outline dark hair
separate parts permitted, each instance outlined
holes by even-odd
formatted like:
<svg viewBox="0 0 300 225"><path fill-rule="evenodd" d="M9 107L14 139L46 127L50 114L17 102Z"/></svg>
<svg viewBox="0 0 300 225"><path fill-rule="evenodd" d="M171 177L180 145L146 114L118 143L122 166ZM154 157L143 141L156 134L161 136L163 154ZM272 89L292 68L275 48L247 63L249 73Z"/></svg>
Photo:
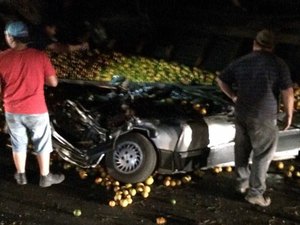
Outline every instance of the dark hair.
<svg viewBox="0 0 300 225"><path fill-rule="evenodd" d="M45 18L47 19L44 19L40 25L42 25L42 27L48 26L52 27L53 26L57 26L58 25L58 21L55 19L49 18Z"/></svg>
<svg viewBox="0 0 300 225"><path fill-rule="evenodd" d="M16 37L12 36L13 38L16 42L20 42L26 44L30 42L30 38L28 37Z"/></svg>

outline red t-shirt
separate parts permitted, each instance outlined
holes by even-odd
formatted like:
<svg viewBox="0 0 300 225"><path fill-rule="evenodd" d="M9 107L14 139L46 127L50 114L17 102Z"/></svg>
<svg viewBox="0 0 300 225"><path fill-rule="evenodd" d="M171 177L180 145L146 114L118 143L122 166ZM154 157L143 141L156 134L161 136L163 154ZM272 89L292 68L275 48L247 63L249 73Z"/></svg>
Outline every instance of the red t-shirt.
<svg viewBox="0 0 300 225"><path fill-rule="evenodd" d="M4 104L4 108L6 112L21 114L38 114L48 112L44 95L44 89L45 77L55 75L55 70L48 56L44 52L31 48L27 48L23 50L8 49L0 53L0 68L1 88Z"/></svg>

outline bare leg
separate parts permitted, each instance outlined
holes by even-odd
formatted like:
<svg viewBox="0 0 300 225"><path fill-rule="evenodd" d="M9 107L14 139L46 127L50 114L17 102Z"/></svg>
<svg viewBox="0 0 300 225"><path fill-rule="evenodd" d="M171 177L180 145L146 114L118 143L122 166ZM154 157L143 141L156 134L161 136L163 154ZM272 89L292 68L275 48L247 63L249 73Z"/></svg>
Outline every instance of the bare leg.
<svg viewBox="0 0 300 225"><path fill-rule="evenodd" d="M49 174L50 160L50 154L49 152L45 152L45 153L38 154L37 156L37 160L39 165L40 171L40 175L45 176L47 176Z"/></svg>
<svg viewBox="0 0 300 225"><path fill-rule="evenodd" d="M25 169L26 163L27 152L14 152L13 150L13 157L14 163L18 174L19 173L25 173Z"/></svg>

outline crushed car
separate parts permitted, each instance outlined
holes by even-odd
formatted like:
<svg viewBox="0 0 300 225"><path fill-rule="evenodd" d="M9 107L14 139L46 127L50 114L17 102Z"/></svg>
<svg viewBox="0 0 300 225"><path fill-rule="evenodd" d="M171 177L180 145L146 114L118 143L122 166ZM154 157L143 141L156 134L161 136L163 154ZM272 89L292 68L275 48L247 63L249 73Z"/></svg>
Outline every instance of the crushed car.
<svg viewBox="0 0 300 225"><path fill-rule="evenodd" d="M53 138L54 148L63 159L82 168L94 167L101 163L105 164L110 175L117 180L126 183L134 183L143 181L156 171L161 174L172 174L192 171L198 168L210 168L216 166L226 166L235 164L233 151L235 130L233 119L233 107L215 86L187 86L174 84L154 83L132 83L120 76L114 76L111 82L88 81L78 80L61 80L56 88L47 87L45 91L53 132ZM295 123L291 129L280 132L278 148L274 159L289 159L298 155L300 148L300 129Z"/></svg>

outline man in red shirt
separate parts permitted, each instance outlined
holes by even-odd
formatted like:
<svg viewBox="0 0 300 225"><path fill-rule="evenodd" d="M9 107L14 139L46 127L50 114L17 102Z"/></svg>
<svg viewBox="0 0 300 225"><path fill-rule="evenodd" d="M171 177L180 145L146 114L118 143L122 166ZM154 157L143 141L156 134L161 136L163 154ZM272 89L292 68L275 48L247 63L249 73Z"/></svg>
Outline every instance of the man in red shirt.
<svg viewBox="0 0 300 225"><path fill-rule="evenodd" d="M40 179L39 186L46 187L60 183L64 180L64 175L50 173L49 169L50 157L50 152L52 152L52 147L51 130L47 108L44 95L44 84L55 87L58 83L54 68L51 63L49 58L44 52L27 47L29 38L27 25L20 21L8 23L5 29L5 39L10 48L0 53L0 68L1 90L3 98L6 121L11 140L13 153L13 157L16 169L15 178L18 184L22 185L27 184L27 180L25 171L28 140L28 135L33 144L40 170Z"/></svg>

